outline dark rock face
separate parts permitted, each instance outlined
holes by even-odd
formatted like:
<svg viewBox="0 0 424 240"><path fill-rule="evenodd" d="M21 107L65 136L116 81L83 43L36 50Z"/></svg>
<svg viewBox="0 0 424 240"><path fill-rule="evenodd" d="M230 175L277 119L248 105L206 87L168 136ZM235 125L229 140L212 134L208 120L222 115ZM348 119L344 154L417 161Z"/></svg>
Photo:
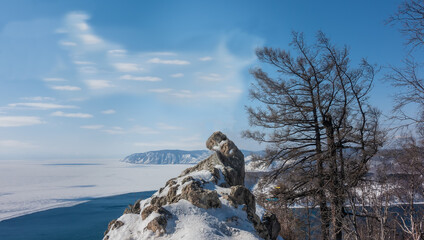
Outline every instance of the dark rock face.
<svg viewBox="0 0 424 240"><path fill-rule="evenodd" d="M144 220L153 212L159 213L161 215L165 216L167 218L171 217L171 213L165 209L164 208L153 205L150 205L145 208L144 209L141 214L142 220Z"/></svg>
<svg viewBox="0 0 424 240"><path fill-rule="evenodd" d="M124 225L124 223L120 221L115 219L116 220L112 220L108 225L108 229L105 231L104 235L106 236L108 232L114 229L118 229Z"/></svg>
<svg viewBox="0 0 424 240"><path fill-rule="evenodd" d="M184 187L182 191L181 198L182 199L188 200L190 202L194 205L198 207L206 209L213 208L217 208L221 207L221 203L219 199L219 197L216 191L213 191L201 188L196 182L193 182L188 185Z"/></svg>
<svg viewBox="0 0 424 240"><path fill-rule="evenodd" d="M137 200L134 205L132 205L130 204L126 210L125 208L124 214L130 214L128 213L139 214L140 212L140 201L142 200Z"/></svg>
<svg viewBox="0 0 424 240"><path fill-rule="evenodd" d="M230 206L237 208L242 205L242 210L247 213L247 217L260 237L267 240L271 239L273 240L278 237L279 225L275 217L271 215L262 222L256 212L255 196L244 186L244 180L245 174L243 153L238 149L236 145L221 132L215 132L209 138L206 143L208 149L215 151L213 154L193 167L186 169L178 178L174 178L167 181L166 185L162 188L150 198L142 202L138 201L133 205L131 205L125 210L124 214L138 214L142 221L149 221L144 230L148 230L153 232L158 236L166 235L166 229L169 219L174 217L171 212L165 209L168 205L184 200L199 208L207 209L216 208L221 208L223 203L220 198L227 200ZM109 239L110 235L109 232L121 227L124 223L118 220L114 220L109 224L108 229L105 233L104 239ZM238 218L237 216L229 216L226 221L228 223L236 223L239 221L247 221ZM226 187L227 190L218 190Z"/></svg>
<svg viewBox="0 0 424 240"><path fill-rule="evenodd" d="M167 223L167 221L166 217L162 216L158 216L149 222L145 229L150 230L156 233L156 236L160 236L164 234Z"/></svg>
<svg viewBox="0 0 424 240"><path fill-rule="evenodd" d="M271 239L273 239L273 240L277 238L281 229L280 223L279 223L275 214L265 214L263 218L263 223L268 231L268 232L270 235Z"/></svg>

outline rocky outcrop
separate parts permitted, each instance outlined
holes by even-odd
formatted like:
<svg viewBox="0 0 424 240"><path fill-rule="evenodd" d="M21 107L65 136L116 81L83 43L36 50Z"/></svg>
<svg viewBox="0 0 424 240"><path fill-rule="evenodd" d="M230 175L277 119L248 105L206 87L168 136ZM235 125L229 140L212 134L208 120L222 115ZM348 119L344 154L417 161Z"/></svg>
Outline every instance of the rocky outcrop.
<svg viewBox="0 0 424 240"><path fill-rule="evenodd" d="M179 177L168 180L165 186L149 198L129 206L120 218L111 222L108 227L104 239L177 239L181 237L185 239L191 239L188 235L198 236L194 239L276 239L279 231L279 224L275 217L269 216L264 223L256 213L255 197L244 185L245 170L243 153L238 149L236 145L221 132L214 132L206 143L207 148L214 151L213 154L193 167L186 169Z"/></svg>

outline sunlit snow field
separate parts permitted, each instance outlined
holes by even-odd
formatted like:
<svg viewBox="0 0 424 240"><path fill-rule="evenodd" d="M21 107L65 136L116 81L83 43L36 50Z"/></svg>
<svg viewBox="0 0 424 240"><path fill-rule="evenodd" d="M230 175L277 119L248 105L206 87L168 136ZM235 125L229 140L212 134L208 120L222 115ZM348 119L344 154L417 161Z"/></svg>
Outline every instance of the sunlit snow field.
<svg viewBox="0 0 424 240"><path fill-rule="evenodd" d="M25 160L0 161L0 221L11 218L51 208L74 205L95 198L133 192L156 190L164 186L167 180L178 175L190 165L137 165L119 162L116 158L108 160L72 160L66 161L62 160L54 161Z"/></svg>

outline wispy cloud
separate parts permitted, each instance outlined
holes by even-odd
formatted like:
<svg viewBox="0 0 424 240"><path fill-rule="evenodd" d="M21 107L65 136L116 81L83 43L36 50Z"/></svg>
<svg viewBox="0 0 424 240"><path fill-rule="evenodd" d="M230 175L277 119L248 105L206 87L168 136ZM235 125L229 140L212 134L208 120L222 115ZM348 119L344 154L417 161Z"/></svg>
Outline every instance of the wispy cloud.
<svg viewBox="0 0 424 240"><path fill-rule="evenodd" d="M119 135L124 134L126 133L123 128L119 127L113 127L111 128L102 130L103 132L114 135Z"/></svg>
<svg viewBox="0 0 424 240"><path fill-rule="evenodd" d="M35 97L24 97L20 98L23 100L32 101L54 101L55 99L56 98L48 97L37 96Z"/></svg>
<svg viewBox="0 0 424 240"><path fill-rule="evenodd" d="M158 58L153 58L149 60L148 59L148 63L164 64L175 65L186 65L190 64L190 62L185 60L177 60L179 59L173 60L166 60Z"/></svg>
<svg viewBox="0 0 424 240"><path fill-rule="evenodd" d="M81 65L91 65L95 64L95 63L87 61L74 61L74 64Z"/></svg>
<svg viewBox="0 0 424 240"><path fill-rule="evenodd" d="M14 140L0 140L0 148L17 148L21 149L26 148L34 148L35 146L33 144L26 142Z"/></svg>
<svg viewBox="0 0 424 240"><path fill-rule="evenodd" d="M86 31L90 29L90 27L84 22L77 22L79 23L75 23L75 27L82 31Z"/></svg>
<svg viewBox="0 0 424 240"><path fill-rule="evenodd" d="M97 44L102 43L103 40L95 35L91 34L82 34L79 36L83 43L89 45Z"/></svg>
<svg viewBox="0 0 424 240"><path fill-rule="evenodd" d="M39 117L29 116L0 116L0 127L12 127L27 126L40 124L44 123Z"/></svg>
<svg viewBox="0 0 424 240"><path fill-rule="evenodd" d="M59 44L63 46L69 46L70 47L77 46L77 43L69 41L60 41Z"/></svg>
<svg viewBox="0 0 424 240"><path fill-rule="evenodd" d="M161 133L159 131L148 127L140 126L135 126L131 129L131 133L134 133L144 135L148 135L157 134Z"/></svg>
<svg viewBox="0 0 424 240"><path fill-rule="evenodd" d="M111 81L107 80L86 80L85 82L90 89L101 89L114 87L111 83Z"/></svg>
<svg viewBox="0 0 424 240"><path fill-rule="evenodd" d="M53 116L61 117L74 118L92 118L93 116L93 115L85 113L65 113L61 111L57 111L50 114Z"/></svg>
<svg viewBox="0 0 424 240"><path fill-rule="evenodd" d="M83 67L79 67L78 70L80 73L87 74L94 74L98 73L98 69L96 67L90 66L81 66Z"/></svg>
<svg viewBox="0 0 424 240"><path fill-rule="evenodd" d="M207 81L214 81L212 82L221 81L225 79L219 74L215 73L209 73L211 74L204 75L200 75L199 78L200 79Z"/></svg>
<svg viewBox="0 0 424 240"><path fill-rule="evenodd" d="M113 65L116 69L117 70L121 72L137 72L143 70L142 68L137 65L139 64L131 63L114 63Z"/></svg>
<svg viewBox="0 0 424 240"><path fill-rule="evenodd" d="M123 56L128 52L124 49L114 49L112 50L108 50L108 54L115 56Z"/></svg>
<svg viewBox="0 0 424 240"><path fill-rule="evenodd" d="M10 107L26 107L44 110L55 109L70 109L77 108L77 106L69 105L62 105L58 104L48 103L32 102L34 103L12 103L7 105Z"/></svg>
<svg viewBox="0 0 424 240"><path fill-rule="evenodd" d="M158 77L146 76L138 76L128 75L128 74L120 77L121 80L126 80L141 81L145 81L154 82L161 81L162 79Z"/></svg>
<svg viewBox="0 0 424 240"><path fill-rule="evenodd" d="M103 114L114 114L117 112L113 109L110 109L106 110L100 112Z"/></svg>
<svg viewBox="0 0 424 240"><path fill-rule="evenodd" d="M158 89L151 89L147 90L150 92L157 93L165 93L173 91L173 89L169 88L160 88Z"/></svg>
<svg viewBox="0 0 424 240"><path fill-rule="evenodd" d="M63 78L43 78L43 81L48 82L60 82L67 81Z"/></svg>
<svg viewBox="0 0 424 240"><path fill-rule="evenodd" d="M209 56L207 56L199 58L200 61L211 61L213 58Z"/></svg>
<svg viewBox="0 0 424 240"><path fill-rule="evenodd" d="M184 76L184 74L182 73L177 73L169 75L174 78L180 78Z"/></svg>
<svg viewBox="0 0 424 240"><path fill-rule="evenodd" d="M83 129L96 130L101 129L105 126L101 125L84 125L82 126L79 127Z"/></svg>
<svg viewBox="0 0 424 240"><path fill-rule="evenodd" d="M188 90L179 90L181 91L173 92L171 95L178 98L193 98L195 96L192 91Z"/></svg>
<svg viewBox="0 0 424 240"><path fill-rule="evenodd" d="M178 54L174 52L151 52L149 53L148 54L148 55L152 55L163 56L175 56Z"/></svg>
<svg viewBox="0 0 424 240"><path fill-rule="evenodd" d="M62 86L51 86L50 88L55 90L64 91L77 91L81 90L81 88L76 86L64 85Z"/></svg>

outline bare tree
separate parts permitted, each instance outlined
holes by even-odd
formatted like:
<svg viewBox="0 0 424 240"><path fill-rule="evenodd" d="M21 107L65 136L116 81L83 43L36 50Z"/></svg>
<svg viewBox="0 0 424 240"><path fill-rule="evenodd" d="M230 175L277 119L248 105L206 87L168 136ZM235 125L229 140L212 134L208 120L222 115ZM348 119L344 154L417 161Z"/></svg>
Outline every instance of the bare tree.
<svg viewBox="0 0 424 240"><path fill-rule="evenodd" d="M424 212L421 205L416 203L424 199L424 149L422 145L416 141L415 137L409 136L401 138L399 145L401 148L394 152L395 166L394 173L395 171L397 177L392 183L393 189L392 193L396 199L397 205L400 211L397 211L397 217L396 219L401 230L413 240L424 239Z"/></svg>
<svg viewBox="0 0 424 240"><path fill-rule="evenodd" d="M421 128L424 122L424 79L419 76L419 64L412 58L408 58L404 61L404 65L402 68L391 66L391 72L386 75L386 79L390 81L393 86L399 91L394 95L395 105L393 109L395 114L393 118L400 120L402 122L401 126L405 126L416 125ZM416 111L408 113L404 110L406 106L414 103Z"/></svg>
<svg viewBox="0 0 424 240"><path fill-rule="evenodd" d="M270 178L272 180L278 179L286 184L278 191L279 196L286 201L296 201L309 197L314 197L320 210L321 239L342 239L344 213L343 208L346 202L347 190L357 185L358 181L367 171L367 163L381 144L381 135L378 122L379 112L368 104L367 98L371 89L376 69L364 59L356 69L351 67L348 47L336 48L323 33L319 31L316 44L308 46L305 42L302 34L293 33L292 47L297 53L293 56L290 52L278 49L266 48L257 49L256 53L259 60L267 64L274 70L269 73L258 67L250 71L257 81L250 91L251 98L259 103L259 107L247 107L251 126L257 126L257 130L244 131L244 136L260 142L268 143L267 158L271 162L276 161L281 162L280 167L274 171Z"/></svg>
<svg viewBox="0 0 424 240"><path fill-rule="evenodd" d="M424 0L404 0L398 8L397 12L389 18L388 23L391 24L400 24L400 32L407 36L407 44L414 48L420 46L424 44Z"/></svg>
<svg viewBox="0 0 424 240"><path fill-rule="evenodd" d="M419 47L424 46L424 0L405 0L399 7L397 12L389 18L388 23L395 25L400 25L400 30L407 38L406 44L411 47L411 50L404 61L404 67L398 67L390 66L391 72L385 77L399 90L395 97L395 103L394 112L397 114L393 117L403 121L401 126L408 126L412 124L418 124L421 129L424 121L424 79L419 75L420 64L415 61L414 56L417 52ZM411 113L405 112L405 106L410 104L415 104L418 111Z"/></svg>

